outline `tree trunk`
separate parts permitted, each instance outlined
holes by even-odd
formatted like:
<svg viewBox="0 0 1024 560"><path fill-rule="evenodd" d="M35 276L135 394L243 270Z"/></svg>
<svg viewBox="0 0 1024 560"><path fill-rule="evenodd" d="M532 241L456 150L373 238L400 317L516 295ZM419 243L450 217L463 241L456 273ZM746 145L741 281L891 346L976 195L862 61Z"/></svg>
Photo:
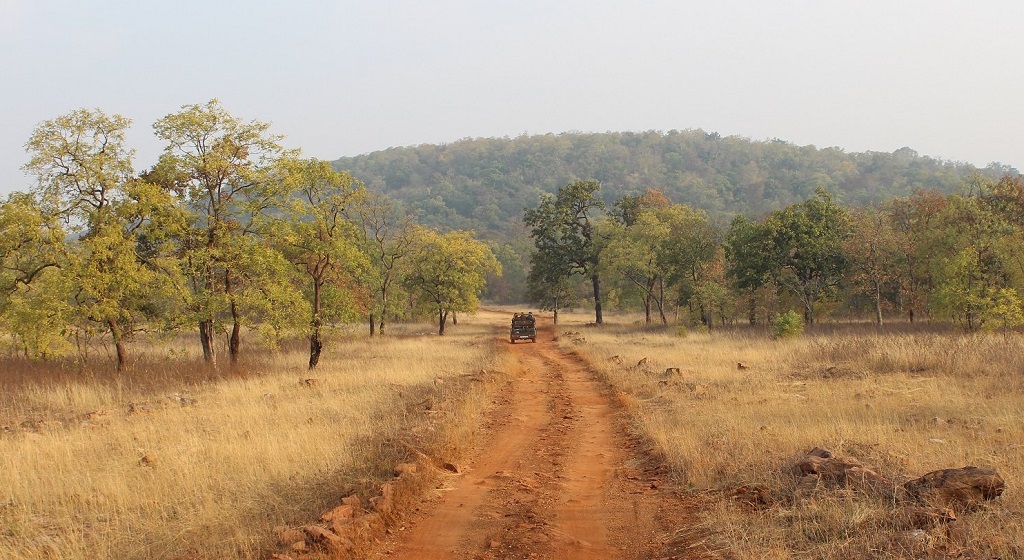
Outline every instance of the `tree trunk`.
<svg viewBox="0 0 1024 560"><path fill-rule="evenodd" d="M447 311L442 311L444 310L439 309L439 329L438 334L442 336L445 334L445 330L447 319Z"/></svg>
<svg viewBox="0 0 1024 560"><path fill-rule="evenodd" d="M881 300L881 295L880 284L877 280L874 283L874 298L875 302L876 322L877 326L881 327L883 323Z"/></svg>
<svg viewBox="0 0 1024 560"><path fill-rule="evenodd" d="M240 322L238 317L235 317L233 323L231 335L229 341L229 347L230 361L232 365L237 365L240 355ZM234 315L235 304L232 304L232 314Z"/></svg>
<svg viewBox="0 0 1024 560"><path fill-rule="evenodd" d="M458 325L457 313L453 311L451 313L453 325Z"/></svg>
<svg viewBox="0 0 1024 560"><path fill-rule="evenodd" d="M373 313L369 313L369 333L371 337L375 336L376 332L376 328L375 317Z"/></svg>
<svg viewBox="0 0 1024 560"><path fill-rule="evenodd" d="M117 364L116 368L118 372L124 371L126 368L127 355L125 346L120 328L116 319L110 319L108 322L108 328L110 329L116 352Z"/></svg>
<svg viewBox="0 0 1024 560"><path fill-rule="evenodd" d="M665 314L664 307L664 282L662 278L658 278L658 288L659 296L655 298L658 308L660 318L663 326L667 326L668 324L667 318Z"/></svg>
<svg viewBox="0 0 1024 560"><path fill-rule="evenodd" d="M554 310L553 315L553 324L556 325L558 324L558 311L557 306Z"/></svg>
<svg viewBox="0 0 1024 560"><path fill-rule="evenodd" d="M599 275L596 271L591 274L595 305L595 322L599 325L603 324L603 319L601 303L601 287Z"/></svg>
<svg viewBox="0 0 1024 560"><path fill-rule="evenodd" d="M204 362L213 367L216 367L216 357L214 341L213 319L206 319L198 323L200 340L203 350Z"/></svg>
<svg viewBox="0 0 1024 560"><path fill-rule="evenodd" d="M232 300L230 304L230 308L232 319L232 330L228 342L230 364L233 366L237 364L240 356L240 318L237 309L236 303Z"/></svg>
<svg viewBox="0 0 1024 560"><path fill-rule="evenodd" d="M318 364L322 349L322 342L320 338L320 330L319 325L316 325L310 336L310 353L308 369L313 370Z"/></svg>
<svg viewBox="0 0 1024 560"><path fill-rule="evenodd" d="M648 293L643 301L645 314L645 325L650 326L651 322L651 295Z"/></svg>
<svg viewBox="0 0 1024 560"><path fill-rule="evenodd" d="M230 311L233 323L232 330L228 343L230 363L234 367L238 362L240 351L240 319L233 291L230 270L225 273L225 293L228 297L230 302Z"/></svg>
<svg viewBox="0 0 1024 560"><path fill-rule="evenodd" d="M310 354L309 358L308 369L312 370L317 366L322 349L322 342L320 337L321 325L321 293L322 285L319 281L314 280L313 308L312 311L310 339Z"/></svg>

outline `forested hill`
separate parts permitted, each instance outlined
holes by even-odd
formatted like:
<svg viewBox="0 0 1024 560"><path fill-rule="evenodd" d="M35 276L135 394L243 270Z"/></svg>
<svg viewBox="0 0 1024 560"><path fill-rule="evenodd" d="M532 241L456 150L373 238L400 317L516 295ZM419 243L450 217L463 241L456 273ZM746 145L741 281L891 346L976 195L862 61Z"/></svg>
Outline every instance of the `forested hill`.
<svg viewBox="0 0 1024 560"><path fill-rule="evenodd" d="M552 192L575 179L599 180L606 203L653 187L662 191L674 202L687 204L724 217L740 214L754 216L807 199L819 185L828 188L842 204L859 204L910 194L914 189L927 188L949 193L963 188L965 179L977 171L996 178L1014 170L996 164L980 170L972 166L921 156L908 147L892 152L848 153L840 149L799 146L781 140L759 141L692 130L666 132L620 133L571 133L484 139L466 139L449 144L396 148L335 160L335 166L362 180L370 189L387 193L421 211L420 220L430 226L475 230L486 237L502 237L513 232L525 207L536 206L539 194Z"/></svg>

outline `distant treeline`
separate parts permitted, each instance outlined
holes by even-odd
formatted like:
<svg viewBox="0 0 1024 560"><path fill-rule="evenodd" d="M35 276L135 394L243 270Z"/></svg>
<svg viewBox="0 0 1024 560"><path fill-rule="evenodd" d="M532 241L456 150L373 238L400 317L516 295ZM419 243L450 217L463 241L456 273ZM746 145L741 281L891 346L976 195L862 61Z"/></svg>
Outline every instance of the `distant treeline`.
<svg viewBox="0 0 1024 560"><path fill-rule="evenodd" d="M550 193L575 180L596 180L602 185L601 195L605 204L655 188L674 202L703 210L713 217L729 219L737 215L756 217L810 198L818 187L827 189L841 204L858 205L907 196L922 188L949 194L962 190L966 179L978 173L994 180L1017 170L995 163L981 170L971 165L922 156L908 147L891 152L848 153L838 148L799 146L780 140L757 141L735 136L724 137L699 130L629 133L571 133L484 139L467 139L449 144L396 148L336 160L333 165L364 182L370 190L383 192L421 211L421 222L434 227L476 230L482 237L497 240L523 234L520 218L524 208L535 206L541 194Z"/></svg>

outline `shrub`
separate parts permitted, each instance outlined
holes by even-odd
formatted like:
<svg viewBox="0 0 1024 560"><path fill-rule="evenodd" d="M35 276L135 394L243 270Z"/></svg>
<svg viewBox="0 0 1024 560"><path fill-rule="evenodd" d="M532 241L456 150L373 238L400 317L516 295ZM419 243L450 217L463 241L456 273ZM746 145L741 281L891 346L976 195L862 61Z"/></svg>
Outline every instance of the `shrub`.
<svg viewBox="0 0 1024 560"><path fill-rule="evenodd" d="M778 315L773 319L771 326L773 337L777 339L793 337L798 336L803 333L804 327L803 319L800 314L792 310L786 312Z"/></svg>

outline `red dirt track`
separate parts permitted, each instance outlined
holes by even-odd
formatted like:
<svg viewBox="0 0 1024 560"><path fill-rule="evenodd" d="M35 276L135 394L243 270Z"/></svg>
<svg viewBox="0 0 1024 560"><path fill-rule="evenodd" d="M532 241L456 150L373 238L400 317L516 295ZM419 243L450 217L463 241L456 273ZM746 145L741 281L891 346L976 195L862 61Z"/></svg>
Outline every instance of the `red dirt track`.
<svg viewBox="0 0 1024 560"><path fill-rule="evenodd" d="M536 343L517 343L508 347L522 366L522 372L505 387L489 417L488 433L476 460L460 476L449 479L439 498L424 505L381 551L378 557L416 560L445 559L551 558L587 560L672 557L663 547L669 527L658 520L665 517L671 499L661 491L650 461L638 452L623 427L620 416L603 386L583 360L554 343L555 329L541 325Z"/></svg>

